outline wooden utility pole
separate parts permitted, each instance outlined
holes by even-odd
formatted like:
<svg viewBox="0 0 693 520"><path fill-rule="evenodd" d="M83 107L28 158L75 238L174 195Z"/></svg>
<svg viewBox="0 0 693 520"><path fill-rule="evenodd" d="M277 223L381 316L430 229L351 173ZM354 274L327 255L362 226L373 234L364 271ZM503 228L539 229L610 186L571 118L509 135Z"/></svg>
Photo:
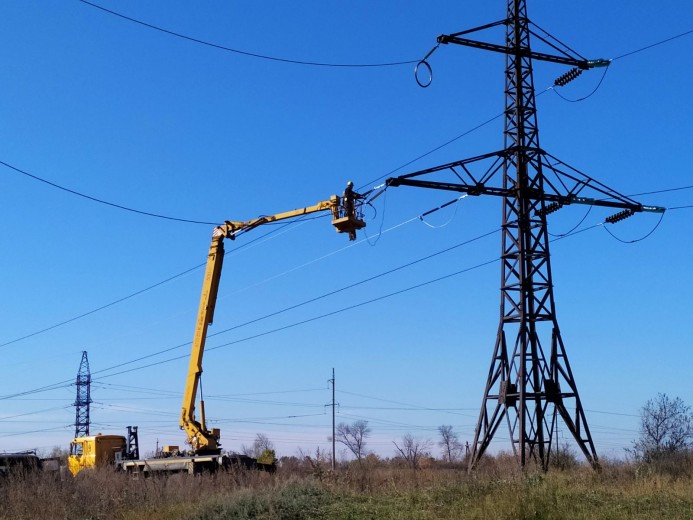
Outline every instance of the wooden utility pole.
<svg viewBox="0 0 693 520"><path fill-rule="evenodd" d="M331 402L332 410L332 463L331 465L333 472L336 468L336 449L335 426L335 408L336 404L335 399L335 372L333 367L332 372L332 378L330 382L332 386L332 404Z"/></svg>

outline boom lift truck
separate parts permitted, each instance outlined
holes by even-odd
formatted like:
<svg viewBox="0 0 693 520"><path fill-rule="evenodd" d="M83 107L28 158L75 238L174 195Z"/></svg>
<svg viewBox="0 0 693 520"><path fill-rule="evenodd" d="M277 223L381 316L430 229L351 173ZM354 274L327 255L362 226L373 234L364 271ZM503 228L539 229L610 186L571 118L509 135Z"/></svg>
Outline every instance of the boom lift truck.
<svg viewBox="0 0 693 520"><path fill-rule="evenodd" d="M118 468L135 474L168 471L184 471L190 473L209 471L235 463L250 467L262 467L253 458L236 455L221 455L220 430L216 428L208 429L206 423L204 400L199 401L199 421L195 414L195 403L202 370L202 362L207 335L208 326L212 324L224 257L224 239L234 239L238 235L265 224L325 211L332 212L332 224L338 233L347 233L351 241L355 239L356 231L365 227L360 210L362 196L353 191L353 185L350 181L342 197L334 195L328 199L311 206L242 222L228 221L214 229L206 266L181 413L180 426L187 434L186 443L191 446L190 454L182 454L176 446L164 446L162 457L139 459L137 427L128 427L128 438L115 435L98 435L73 439L69 460L70 471L75 475L83 469L112 464Z"/></svg>

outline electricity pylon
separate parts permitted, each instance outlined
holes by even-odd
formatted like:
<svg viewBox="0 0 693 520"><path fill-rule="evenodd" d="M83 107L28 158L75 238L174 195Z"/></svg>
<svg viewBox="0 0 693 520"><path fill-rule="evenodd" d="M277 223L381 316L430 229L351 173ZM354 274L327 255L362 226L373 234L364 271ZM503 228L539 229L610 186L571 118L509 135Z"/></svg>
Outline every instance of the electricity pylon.
<svg viewBox="0 0 693 520"><path fill-rule="evenodd" d="M554 157L540 147L533 78L532 60L540 60L571 66L571 70L556 80L556 85L562 85L578 76L583 70L609 65L607 60L587 60L529 22L525 0L507 0L507 17L497 22L438 38L438 44L457 44L506 54L504 149L389 179L387 186L412 186L502 197L503 206L501 262L501 308L499 325L469 463L471 470L483 455L502 423L508 427L514 453L523 468L530 459L548 470L558 417L562 419L581 451L593 466L598 468L598 458L557 321L550 262L547 215L566 205L585 204L615 208L623 210L605 220L612 223L642 211L663 212L663 208L645 206L613 190ZM505 26L505 45L469 39L468 34ZM530 35L542 41L556 54L534 52L530 49ZM443 180L425 180L420 177L438 175Z"/></svg>
<svg viewBox="0 0 693 520"><path fill-rule="evenodd" d="M90 404L92 401L90 395L90 390L91 378L88 359L86 351L83 351L79 369L76 379L76 399L73 405L76 407L75 430L75 437L89 436L90 420Z"/></svg>

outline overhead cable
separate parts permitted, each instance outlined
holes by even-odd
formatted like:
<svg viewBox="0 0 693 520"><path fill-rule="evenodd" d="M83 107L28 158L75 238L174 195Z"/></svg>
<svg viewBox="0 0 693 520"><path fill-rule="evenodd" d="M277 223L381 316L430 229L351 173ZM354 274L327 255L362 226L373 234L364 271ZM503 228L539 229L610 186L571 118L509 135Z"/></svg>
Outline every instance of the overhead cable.
<svg viewBox="0 0 693 520"><path fill-rule="evenodd" d="M595 87L591 92L586 95L576 99L571 99L561 94L557 88L551 86L551 90L562 99L565 101L573 103L584 101L592 96L598 91L602 84L604 80L609 69L609 65L603 68L603 72L602 76L599 81Z"/></svg>
<svg viewBox="0 0 693 520"><path fill-rule="evenodd" d="M566 233L555 233L555 234L547 231L550 236L559 237L561 237L569 235L574 231L578 229L586 219L589 214L594 207L590 205L584 215L578 223Z"/></svg>
<svg viewBox="0 0 693 520"><path fill-rule="evenodd" d="M506 114L502 112L462 133L426 152L414 158L392 170L370 181L358 189L361 190L365 187L388 177L408 166L422 159L447 146L462 138L500 118Z"/></svg>
<svg viewBox="0 0 693 520"><path fill-rule="evenodd" d="M651 191L638 193L630 195L628 195L632 197L646 195L666 193L669 192L693 189L693 185L683 186L679 187L666 189ZM669 209L675 209L673 208L666 208Z"/></svg>
<svg viewBox="0 0 693 520"><path fill-rule="evenodd" d="M147 292L205 266L205 263L201 263L182 272L135 292L77 316L52 325L45 328L0 344L0 348L10 345L57 328L111 307ZM286 227L301 219L297 219L284 223L280 226L260 236L243 243L231 251L226 252L225 254L233 254L242 249L249 248L253 244L264 239L271 235L278 236L280 232Z"/></svg>
<svg viewBox="0 0 693 520"><path fill-rule="evenodd" d="M10 345L46 332L88 316L133 298L171 281L181 277L199 268L205 264L201 264L161 281L135 292L94 309L71 318L34 332L20 337L4 343L0 344L0 348Z"/></svg>
<svg viewBox="0 0 693 520"><path fill-rule="evenodd" d="M65 408L70 408L74 405L70 404L71 405L66 405L54 407L46 409L28 412L23 413L4 417L0 418L0 422L8 422L8 419L14 419L20 417L53 411L67 409ZM12 422L20 422L18 421L9 421Z"/></svg>
<svg viewBox="0 0 693 520"><path fill-rule="evenodd" d="M83 198L102 204L126 211L157 218L174 221L187 223L211 225L217 225L217 222L200 221L180 218L149 212L132 208L101 199L73 190L30 173L1 160L0 164L14 171L38 181L46 184L58 189Z"/></svg>
<svg viewBox="0 0 693 520"><path fill-rule="evenodd" d="M43 386L38 388L6 395L0 396L0 400L6 400L33 394L40 393L57 389L71 387L74 383L74 378L49 385Z"/></svg>
<svg viewBox="0 0 693 520"><path fill-rule="evenodd" d="M9 341L0 344L0 348L7 346L55 329L116 305L133 298L192 272L199 269L206 264L201 263L180 273L123 297L79 315ZM281 228L277 228L257 238L243 244L225 254L233 254L243 248L247 247L251 244L281 230L297 220L281 224ZM420 217L414 217L402 223L379 233L382 234L391 231ZM167 349L166 351L174 350L188 344L186 343ZM360 241L337 250L342 251L361 242ZM326 258L334 254L332 253L315 260L316 261ZM299 268L312 264L314 261L303 264ZM423 214L426 215L446 205L440 207ZM295 268L274 277L280 276L296 269ZM220 333L211 334L210 337ZM150 356L145 356L143 359Z"/></svg>
<svg viewBox="0 0 693 520"><path fill-rule="evenodd" d="M354 304L329 312L314 316L303 320L245 337L226 343L211 347L206 348L207 352L231 346L293 328L332 316L380 301L451 278L455 276L493 264L499 261L498 257L494 259L433 279L389 293ZM105 375L91 379L94 381L159 365L181 359L186 359L190 356L186 354L121 371ZM96 373L92 371L92 376Z"/></svg>
<svg viewBox="0 0 693 520"><path fill-rule="evenodd" d="M226 329L218 331L208 335L208 339L267 319L304 306L364 284L387 275L391 274L451 251L463 246L468 245L499 232L500 228L494 230L465 241L405 264L354 283L299 303L242 323ZM110 371L172 351L189 345L189 341L175 346L139 357L133 360L123 362L113 366L95 371L92 371L92 375ZM171 361L188 357L183 355L168 359ZM211 350L217 347L206 349ZM145 366L155 366L155 364Z"/></svg>
<svg viewBox="0 0 693 520"><path fill-rule="evenodd" d="M657 229L660 225L664 216L663 211L660 215L660 218L656 225L645 235L640 238L631 240L625 240L618 237L612 232L608 228L608 226L604 226L604 228L613 238L622 243L627 244L631 244L639 242L644 240L650 237Z"/></svg>
<svg viewBox="0 0 693 520"><path fill-rule="evenodd" d="M283 58L246 51L218 44L190 36L154 25L109 9L95 3L85 0L77 0L82 3L90 6L120 18L160 32L169 35L195 43L228 52L249 57L297 65L340 68L370 68L387 67L414 64L419 60L410 60L389 62L373 63L339 63L321 62Z"/></svg>
<svg viewBox="0 0 693 520"><path fill-rule="evenodd" d="M207 351L216 350L292 328L363 306L411 291L474 270L481 268L499 261L498 257L476 265L390 293L330 312L287 325L206 349ZM107 378L159 365L190 357L186 354L167 359L94 378L94 382ZM68 380L43 387L18 393L0 396L0 400L3 400L73 385L72 380ZM560 236L549 241L552 243L603 226L606 222L602 222L583 229L575 231L568 235ZM97 371L91 374L104 372L147 358L157 355L157 352L139 359ZM178 346L160 351L159 353L167 352Z"/></svg>
<svg viewBox="0 0 693 520"><path fill-rule="evenodd" d="M41 429L25 431L15 432L0 432L2 437L8 437L24 435L32 433L40 433L56 431L67 429L74 425L69 424L60 426Z"/></svg>
<svg viewBox="0 0 693 520"><path fill-rule="evenodd" d="M152 24L118 12L86 0L77 1L106 13L153 30L198 44L225 51L249 57L291 64L324 67L349 68L368 68L387 67L416 64L417 69L422 64L430 71L427 59L438 48L437 44L422 60L409 60L375 63L343 63L321 62L284 58L241 50L193 37ZM693 29L687 31L613 58L615 60L633 55L693 33ZM430 79L425 82L418 83L422 86L430 86ZM533 23L533 25L555 40L555 38Z"/></svg>
<svg viewBox="0 0 693 520"><path fill-rule="evenodd" d="M693 33L693 29L692 29L679 34L646 46L623 54L609 60L607 61L610 63L616 60L636 54L660 45L682 37ZM595 94L602 84L609 69L609 64L604 69L602 76L594 89L589 94L577 99L570 99L564 96L555 88L551 88L559 97L568 102L579 102L585 100ZM554 85L558 87L563 85Z"/></svg>
<svg viewBox="0 0 693 520"><path fill-rule="evenodd" d="M618 56L612 59L612 61L624 58L644 51L682 37L693 33L693 29L684 32L676 35L643 47L626 53Z"/></svg>

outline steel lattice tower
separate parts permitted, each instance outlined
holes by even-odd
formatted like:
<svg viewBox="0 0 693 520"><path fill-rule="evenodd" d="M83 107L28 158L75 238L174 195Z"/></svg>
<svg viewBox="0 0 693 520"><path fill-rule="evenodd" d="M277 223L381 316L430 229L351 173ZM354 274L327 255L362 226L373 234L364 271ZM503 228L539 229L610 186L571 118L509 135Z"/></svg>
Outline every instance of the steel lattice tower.
<svg viewBox="0 0 693 520"><path fill-rule="evenodd" d="M73 405L76 407L75 424L75 437L89 436L90 420L90 404L92 401L90 394L91 377L88 359L86 351L83 351L79 369L76 379L76 399Z"/></svg>
<svg viewBox="0 0 693 520"><path fill-rule="evenodd" d="M557 322L550 262L547 215L565 205L585 204L623 209L620 213L605 220L612 223L638 212L664 210L643 205L609 188L549 154L540 147L533 78L532 59L574 66L562 79L577 77L582 70L609 65L607 60L586 60L542 30L538 38L558 54L537 53L530 49L530 35L537 36L528 18L525 0L507 0L507 18L474 29L438 37L438 44L457 44L506 54L504 149L460 161L388 179L387 186L412 186L502 197L501 300L500 320L470 458L470 470L479 462L501 424L508 428L514 452L522 468L531 459L547 470L552 450L557 442L555 437L558 415L562 419L583 454L594 467L598 467L598 458ZM505 26L505 46L467 38L469 33ZM423 180L418 177L453 173L454 180ZM599 198L585 198L587 192L595 193Z"/></svg>
<svg viewBox="0 0 693 520"><path fill-rule="evenodd" d="M558 412L589 462L597 464L597 456L562 340L556 316L551 271L545 207L543 199L533 199L527 194L544 192L544 178L542 170L531 58L527 53L530 48L530 36L525 3L512 0L508 2L507 46L505 78L506 98L504 134L506 155L503 165L503 188L513 193L503 198L501 299L500 323L474 440L470 464L475 465L485 451L501 423L507 421L514 451L523 467L528 457L535 459L545 468L548 463ZM512 354L508 356L507 337L512 338ZM571 400L574 414L566 406Z"/></svg>

